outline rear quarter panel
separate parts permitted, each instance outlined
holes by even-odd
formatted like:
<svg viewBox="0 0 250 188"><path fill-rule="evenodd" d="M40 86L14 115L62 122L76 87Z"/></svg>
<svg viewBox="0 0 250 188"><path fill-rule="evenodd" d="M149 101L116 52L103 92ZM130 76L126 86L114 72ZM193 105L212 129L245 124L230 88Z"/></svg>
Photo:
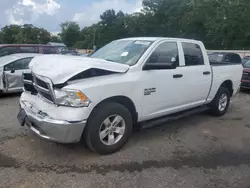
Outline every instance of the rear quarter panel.
<svg viewBox="0 0 250 188"><path fill-rule="evenodd" d="M207 101L209 102L213 100L218 90L223 83L224 82L228 80L232 81L233 87L233 95L237 93L239 87L241 82L242 74L243 70L243 66L241 64L237 65L236 64L232 65L232 64L230 65L218 65L212 66L213 77L212 82L211 90L208 97Z"/></svg>

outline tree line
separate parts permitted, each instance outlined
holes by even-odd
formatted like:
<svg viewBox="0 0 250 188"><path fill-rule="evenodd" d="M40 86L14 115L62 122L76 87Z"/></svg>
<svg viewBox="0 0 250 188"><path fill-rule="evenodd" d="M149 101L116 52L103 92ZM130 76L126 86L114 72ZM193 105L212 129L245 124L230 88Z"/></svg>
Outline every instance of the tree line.
<svg viewBox="0 0 250 188"><path fill-rule="evenodd" d="M117 12L111 9L104 12L100 17L100 21L88 27L80 28L79 24L75 22L66 22L61 24L61 33L57 36L51 36L49 32L42 28L37 28L31 25L26 25L22 26L12 25L4 27L0 33L0 43L46 43L50 41L58 42L63 41L67 46L71 47L89 49L95 46L100 47L113 40L121 38L141 36L172 37L179 37L199 40L203 41L208 49L250 49L250 19L249 15L250 5L250 0L143 0L143 7L140 13L127 14L121 11Z"/></svg>

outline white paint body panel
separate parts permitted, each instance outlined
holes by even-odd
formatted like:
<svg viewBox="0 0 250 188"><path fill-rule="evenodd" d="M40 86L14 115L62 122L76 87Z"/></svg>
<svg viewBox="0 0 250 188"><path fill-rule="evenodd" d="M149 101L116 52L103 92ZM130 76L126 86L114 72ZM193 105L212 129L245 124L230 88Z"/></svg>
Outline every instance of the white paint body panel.
<svg viewBox="0 0 250 188"><path fill-rule="evenodd" d="M86 108L81 108L59 107L44 101L35 96L26 93L21 96L21 101L24 100L30 101L54 118L58 119L62 118L76 120L83 120L88 118L95 106L105 99L116 96L125 96L132 100L138 114L138 120L139 122L178 112L205 104L211 102L222 83L227 80L232 80L235 94L240 84L242 69L242 65L218 66L211 68L205 48L202 42L184 39L152 38L134 38L133 40L150 40L154 41L153 43L134 66L124 65L105 61L105 60L80 57L53 55L43 56L34 58L30 65L31 70L36 74L50 78L54 84L64 83L73 76L85 70L92 68L97 68L122 73L79 80L73 82L69 82L65 89L74 89L81 90L91 101L91 105ZM157 45L165 41L174 41L178 43L180 67L169 70L153 70L143 71L142 68L148 58ZM185 63L181 42L190 42L200 45L204 57L205 65L184 67ZM156 88L156 91L150 95L144 96L144 88ZM183 74L183 78L176 79L172 78L174 74ZM210 71L211 75L202 75L206 71ZM125 40L130 40L132 39L122 39ZM75 112L75 115L70 114Z"/></svg>
<svg viewBox="0 0 250 188"><path fill-rule="evenodd" d="M50 78L54 84L58 84L63 83L67 81L72 77L82 72L91 68L101 69L110 71L119 72L125 72L129 69L129 65L127 65L111 62L105 60L86 57L76 56L54 55L43 55L32 60L29 66L32 71L38 75L44 76Z"/></svg>

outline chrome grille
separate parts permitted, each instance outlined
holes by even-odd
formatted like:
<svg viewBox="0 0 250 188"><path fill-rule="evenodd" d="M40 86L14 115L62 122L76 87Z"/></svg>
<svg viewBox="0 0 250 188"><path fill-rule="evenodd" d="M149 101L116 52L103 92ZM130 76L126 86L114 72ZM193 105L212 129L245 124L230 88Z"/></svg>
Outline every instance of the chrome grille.
<svg viewBox="0 0 250 188"><path fill-rule="evenodd" d="M47 78L39 76L29 73L30 74L25 73L23 74L24 90L28 91L32 93L34 93L34 91L47 100L53 103L56 103L55 97L53 89L53 86L51 80Z"/></svg>

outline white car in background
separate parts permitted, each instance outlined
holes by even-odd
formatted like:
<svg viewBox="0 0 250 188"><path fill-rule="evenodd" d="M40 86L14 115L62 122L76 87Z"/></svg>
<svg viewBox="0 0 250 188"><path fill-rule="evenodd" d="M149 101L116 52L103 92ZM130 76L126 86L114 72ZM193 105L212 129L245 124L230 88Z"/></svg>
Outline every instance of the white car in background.
<svg viewBox="0 0 250 188"><path fill-rule="evenodd" d="M42 54L28 53L22 53L18 54L14 54L6 56L0 57L0 93L6 93L21 92L23 87L22 73L25 72L29 72L29 64L33 57L41 55Z"/></svg>

